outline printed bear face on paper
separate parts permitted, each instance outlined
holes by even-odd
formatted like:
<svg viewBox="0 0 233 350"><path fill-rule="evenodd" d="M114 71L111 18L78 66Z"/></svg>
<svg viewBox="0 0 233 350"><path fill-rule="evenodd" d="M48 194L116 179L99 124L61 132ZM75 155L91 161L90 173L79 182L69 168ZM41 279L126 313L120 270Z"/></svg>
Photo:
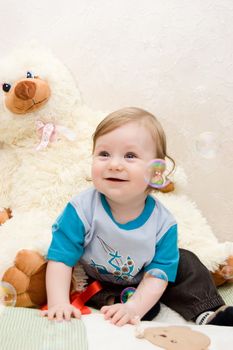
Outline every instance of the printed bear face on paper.
<svg viewBox="0 0 233 350"><path fill-rule="evenodd" d="M169 327L156 327L146 328L144 331L144 338L145 338L152 343L164 349L169 350L207 350L210 343L210 339L206 335L202 333L197 331L193 331L190 327L175 326L171 326Z"/></svg>

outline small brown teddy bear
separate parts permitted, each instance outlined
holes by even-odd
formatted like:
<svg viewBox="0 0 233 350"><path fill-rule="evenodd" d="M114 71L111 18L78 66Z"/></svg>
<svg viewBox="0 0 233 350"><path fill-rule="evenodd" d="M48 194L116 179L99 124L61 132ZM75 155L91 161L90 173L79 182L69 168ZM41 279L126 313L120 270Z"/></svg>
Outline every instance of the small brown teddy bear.
<svg viewBox="0 0 233 350"><path fill-rule="evenodd" d="M38 252L23 249L17 253L15 260L15 264L6 271L3 276L2 281L10 283L15 289L17 294L16 306L23 307L38 307L46 303L45 273L47 264L46 260Z"/></svg>

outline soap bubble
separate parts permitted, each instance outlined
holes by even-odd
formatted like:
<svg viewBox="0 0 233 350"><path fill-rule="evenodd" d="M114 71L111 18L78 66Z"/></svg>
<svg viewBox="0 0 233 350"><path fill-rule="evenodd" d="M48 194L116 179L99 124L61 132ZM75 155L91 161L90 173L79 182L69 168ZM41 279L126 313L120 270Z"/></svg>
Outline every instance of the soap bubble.
<svg viewBox="0 0 233 350"><path fill-rule="evenodd" d="M15 306L17 297L17 294L15 288L10 284L6 282L0 282L0 305L1 307L8 306Z"/></svg>
<svg viewBox="0 0 233 350"><path fill-rule="evenodd" d="M214 132L211 132L207 131L209 132L204 132L199 135L196 141L196 148L198 152L203 158L210 159L215 158L220 146L219 143L217 136Z"/></svg>
<svg viewBox="0 0 233 350"><path fill-rule="evenodd" d="M148 164L146 169L146 173L144 177L145 180L148 184L150 186L158 189L166 187L169 183L170 181L165 177L164 173L166 169L166 164L165 160L161 159L152 159Z"/></svg>
<svg viewBox="0 0 233 350"><path fill-rule="evenodd" d="M154 277L165 281L168 282L168 277L166 273L162 270L155 268L153 269L151 269L147 271L146 272L144 276L144 278L150 277Z"/></svg>
<svg viewBox="0 0 233 350"><path fill-rule="evenodd" d="M126 303L131 296L132 298L132 296L136 290L134 287L128 287L124 289L123 289L120 296L121 303Z"/></svg>

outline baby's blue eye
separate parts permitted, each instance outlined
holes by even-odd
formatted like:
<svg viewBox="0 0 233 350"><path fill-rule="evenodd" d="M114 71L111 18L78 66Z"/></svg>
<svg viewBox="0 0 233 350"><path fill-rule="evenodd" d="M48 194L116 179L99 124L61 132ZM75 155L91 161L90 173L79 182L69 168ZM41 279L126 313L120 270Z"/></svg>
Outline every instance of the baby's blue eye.
<svg viewBox="0 0 233 350"><path fill-rule="evenodd" d="M28 71L27 74L27 78L33 78L34 77L32 73Z"/></svg>
<svg viewBox="0 0 233 350"><path fill-rule="evenodd" d="M109 155L109 153L105 151L101 151L101 153L100 151L98 155L102 157L108 157Z"/></svg>
<svg viewBox="0 0 233 350"><path fill-rule="evenodd" d="M136 154L132 152L128 152L127 154L126 152L125 158L134 159L132 158L137 158Z"/></svg>

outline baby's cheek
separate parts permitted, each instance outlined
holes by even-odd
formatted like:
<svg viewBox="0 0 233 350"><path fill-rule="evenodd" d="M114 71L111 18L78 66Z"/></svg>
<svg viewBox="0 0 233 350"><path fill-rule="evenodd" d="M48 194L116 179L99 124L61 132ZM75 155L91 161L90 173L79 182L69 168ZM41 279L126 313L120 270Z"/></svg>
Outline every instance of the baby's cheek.
<svg viewBox="0 0 233 350"><path fill-rule="evenodd" d="M92 179L96 178L100 176L101 169L99 165L94 161L92 164L91 173Z"/></svg>
<svg viewBox="0 0 233 350"><path fill-rule="evenodd" d="M140 189L144 189L142 188L146 189L148 185L147 181L145 179L145 173L143 171L139 171L141 172L138 172L137 181L138 187L140 187Z"/></svg>
<svg viewBox="0 0 233 350"><path fill-rule="evenodd" d="M100 167L96 165L92 166L91 176L93 183L96 188L98 188L98 186L103 176L103 173L101 167Z"/></svg>

